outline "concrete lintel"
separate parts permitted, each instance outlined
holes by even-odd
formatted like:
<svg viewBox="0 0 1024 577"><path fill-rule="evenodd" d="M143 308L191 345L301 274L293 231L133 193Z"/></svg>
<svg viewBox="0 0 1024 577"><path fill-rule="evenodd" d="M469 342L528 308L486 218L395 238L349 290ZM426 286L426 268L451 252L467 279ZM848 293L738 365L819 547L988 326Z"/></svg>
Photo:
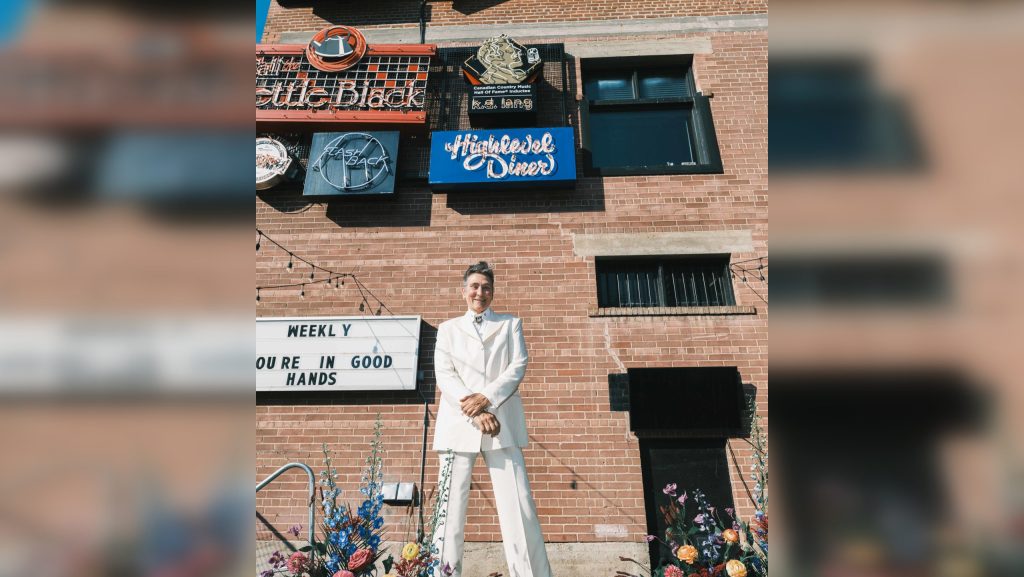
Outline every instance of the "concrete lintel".
<svg viewBox="0 0 1024 577"><path fill-rule="evenodd" d="M622 42L576 41L566 42L566 52L574 56L582 58L591 58L637 56L646 56L652 54L652 42L639 40ZM675 55L708 54L713 53L711 39L704 37L673 40L657 40L657 55Z"/></svg>
<svg viewBox="0 0 1024 577"><path fill-rule="evenodd" d="M673 18L613 20L572 22L555 22L519 24L444 26L433 27L428 22L426 36L427 43L450 43L479 41L504 33L520 40L550 40L555 41L573 38L599 38L608 36L685 34L698 33L752 31L766 31L768 27L768 14L725 16L698 16ZM419 43L419 27L414 26L395 28L364 28L360 29L370 43ZM316 31L305 31L282 32L280 43L307 44Z"/></svg>
<svg viewBox="0 0 1024 577"><path fill-rule="evenodd" d="M719 254L744 253L754 252L751 230L730 230L728 231L702 231L659 233L648 233L576 234L573 238L575 255L580 256L629 256L662 255Z"/></svg>

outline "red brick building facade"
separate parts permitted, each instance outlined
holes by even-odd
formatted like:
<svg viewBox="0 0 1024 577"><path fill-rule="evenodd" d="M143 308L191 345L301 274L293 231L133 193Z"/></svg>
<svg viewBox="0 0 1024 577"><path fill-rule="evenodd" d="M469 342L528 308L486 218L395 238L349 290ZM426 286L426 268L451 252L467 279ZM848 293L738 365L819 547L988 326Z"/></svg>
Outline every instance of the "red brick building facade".
<svg viewBox="0 0 1024 577"><path fill-rule="evenodd" d="M564 43L568 84L566 124L576 130L578 178L574 189L544 190L433 192L423 180L401 179L393 199L327 199L303 197L301 183L259 192L256 201L256 227L287 250L263 242L256 259L256 284L261 287L303 282L312 270L303 263L289 268L290 253L330 270L352 272L371 293L368 310L355 282L260 290L256 317L348 316L374 313L422 316L417 392L260 393L257 397L257 481L292 460L322 469L321 443L329 444L342 477L343 498L354 499L377 412L385 424L386 480L420 482L424 458L427 493L436 481L438 457L424 442L424 422L432 423L440 397L432 374L433 340L438 324L466 310L459 292L462 271L477 260L487 260L496 271L495 309L522 317L531 362L521 388L531 442L524 452L555 574L614 574L620 555L647 558L648 508L662 495L659 487L645 486L643 437L661 449L710 450L728 467L728 488L740 516L752 515L749 444L737 432L687 433L692 407L678 407L678 424L636 434L643 418L665 419L666 407L629 407L630 371L649 368L732 367L767 424L768 398L767 301L768 202L767 197L767 8L765 2L569 2L448 0L425 3L426 41L439 47L479 45L479 41L504 31L523 44ZM643 57L676 58L687 65L698 93L708 101L722 170L696 173L591 176L585 150L587 116L580 114L590 61L643 63ZM599 263L646 262L660 258L672 263L709 255L725 258L734 301L713 306L599 307ZM371 3L272 3L264 34L264 43L305 42L318 30L333 23L357 27L373 42L419 41L419 1ZM467 529L467 574L506 572L500 553L474 565L472 546L483 552L501 539L486 472L479 464L474 479ZM278 528L305 521L305 479L289 474L257 495L257 512ZM402 541L415 533L417 517L404 507L388 508L389 538ZM680 487L693 489L685 477L676 479Z"/></svg>

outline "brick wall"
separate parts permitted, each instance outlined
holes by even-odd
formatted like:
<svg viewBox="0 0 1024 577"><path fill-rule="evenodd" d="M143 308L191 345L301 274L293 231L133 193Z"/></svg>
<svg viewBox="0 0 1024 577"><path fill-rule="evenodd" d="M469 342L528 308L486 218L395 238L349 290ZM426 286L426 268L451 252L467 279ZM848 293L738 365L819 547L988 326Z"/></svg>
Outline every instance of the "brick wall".
<svg viewBox="0 0 1024 577"><path fill-rule="evenodd" d="M646 532L637 438L629 432L628 413L610 409L608 375L630 368L666 366L738 366L743 382L757 387L758 412L767 418L767 304L736 278L737 304L757 307L756 315L590 318L587 312L596 308L594 258L574 255L573 234L751 230L755 251L732 255L733 262L767 254L767 32L711 33L712 53L695 56L694 68L699 88L715 93L711 103L725 174L580 178L575 190L516 193L434 194L423 186L402 184L394 199L307 201L297 189L271 190L257 196L257 226L296 253L329 269L354 272L395 314L420 314L424 322L420 366L427 380L421 387L432 422L438 403L432 370L433 339L439 323L465 311L458 289L464 267L483 258L497 270L495 310L522 316L531 363L521 389L532 441L525 454L547 542L638 541ZM384 420L388 480L419 481L425 408L418 393L261 396L257 400L257 476L260 480L286 461L301 460L320 469L320 442L330 444L342 473L343 496L357 502L357 484L376 412ZM482 2L479 11L466 8L473 3L431 2L431 25L494 22L517 17L537 21L763 12L763 3L702 3L646 2L560 3ZM340 288L308 287L302 300L296 288L262 292L256 316L355 315L361 298L351 282ZM365 26L386 21L372 12L345 14L345 3L322 9L271 7L266 39L284 30L315 29L328 21ZM485 467L475 470L467 530L467 541L501 540ZM304 485L294 484L260 496L257 508L274 523L303 522ZM305 281L309 269L286 270L288 254L266 248L257 255L257 285ZM746 442L732 441L729 456L735 500L741 515L753 513L744 482L751 461ZM624 525L626 537L595 534L598 524ZM409 523L404 512L392 512L392 539ZM427 451L427 488L437 476L437 455ZM393 12L412 11L417 2L394 2ZM757 281L752 287L767 299L767 284ZM578 78L578 61L570 74Z"/></svg>
<svg viewBox="0 0 1024 577"><path fill-rule="evenodd" d="M665 18L687 16L711 16L767 13L767 2L763 0L739 0L724 2L705 0L612 0L551 2L543 0L457 0L428 2L426 15L427 27L469 25L604 20ZM270 7L263 37L265 43L276 42L281 32L319 29L330 24L343 24L359 27L384 27L419 26L420 0L399 0L373 3L361 2L281 2L275 0Z"/></svg>

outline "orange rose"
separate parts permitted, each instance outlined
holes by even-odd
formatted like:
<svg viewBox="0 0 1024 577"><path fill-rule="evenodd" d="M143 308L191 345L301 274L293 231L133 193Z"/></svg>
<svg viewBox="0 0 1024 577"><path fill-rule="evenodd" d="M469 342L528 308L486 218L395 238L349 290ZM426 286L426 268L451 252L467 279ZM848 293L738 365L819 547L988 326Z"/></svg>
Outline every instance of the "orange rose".
<svg viewBox="0 0 1024 577"><path fill-rule="evenodd" d="M729 577L747 577L747 569L743 563L737 560L729 560L726 565L726 571Z"/></svg>
<svg viewBox="0 0 1024 577"><path fill-rule="evenodd" d="M348 569L354 572L362 569L373 560L373 553L370 549L364 548L360 548L349 558Z"/></svg>
<svg viewBox="0 0 1024 577"><path fill-rule="evenodd" d="M725 529L722 533L722 538L728 543L737 543L739 540L739 535L735 530L731 529Z"/></svg>
<svg viewBox="0 0 1024 577"><path fill-rule="evenodd" d="M691 565L696 561L698 554L697 549L691 545L683 545L678 548L676 555L679 560Z"/></svg>

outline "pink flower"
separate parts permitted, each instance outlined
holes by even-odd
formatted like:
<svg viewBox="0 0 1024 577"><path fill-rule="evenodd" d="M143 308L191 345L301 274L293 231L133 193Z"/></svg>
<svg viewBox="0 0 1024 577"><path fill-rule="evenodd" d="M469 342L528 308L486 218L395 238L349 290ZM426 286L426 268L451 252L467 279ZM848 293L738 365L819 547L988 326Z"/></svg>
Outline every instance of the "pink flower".
<svg viewBox="0 0 1024 577"><path fill-rule="evenodd" d="M667 484L663 490L663 493L670 496L675 497L676 495L677 484L673 483L669 483L671 484Z"/></svg>
<svg viewBox="0 0 1024 577"><path fill-rule="evenodd" d="M334 573L332 577L355 577L353 573L351 571L345 570L340 570L335 573Z"/></svg>
<svg viewBox="0 0 1024 577"><path fill-rule="evenodd" d="M732 508L726 508L725 510L727 514L731 517L734 517L734 509Z"/></svg>
<svg viewBox="0 0 1024 577"><path fill-rule="evenodd" d="M294 537L298 537L301 531L301 525L297 524L295 524L289 528L287 532L293 535Z"/></svg>
<svg viewBox="0 0 1024 577"><path fill-rule="evenodd" d="M653 535L646 535L646 537L645 538L648 543L652 542L657 538Z"/></svg>
<svg viewBox="0 0 1024 577"><path fill-rule="evenodd" d="M695 517L693 521L698 524L703 524L704 522L704 515L700 514Z"/></svg>
<svg viewBox="0 0 1024 577"><path fill-rule="evenodd" d="M289 572L297 575L306 572L310 571L310 564L309 559L303 552L295 552L288 558L287 565Z"/></svg>
<svg viewBox="0 0 1024 577"><path fill-rule="evenodd" d="M372 561L373 553L370 549L364 548L358 550L349 558L348 569L352 571L357 571L365 567L368 563Z"/></svg>
<svg viewBox="0 0 1024 577"><path fill-rule="evenodd" d="M664 573L665 577L683 577L683 573L681 569L674 565L668 565L665 569Z"/></svg>
<svg viewBox="0 0 1024 577"><path fill-rule="evenodd" d="M680 505L685 505L685 503L688 497L686 492L684 492L677 500Z"/></svg>

